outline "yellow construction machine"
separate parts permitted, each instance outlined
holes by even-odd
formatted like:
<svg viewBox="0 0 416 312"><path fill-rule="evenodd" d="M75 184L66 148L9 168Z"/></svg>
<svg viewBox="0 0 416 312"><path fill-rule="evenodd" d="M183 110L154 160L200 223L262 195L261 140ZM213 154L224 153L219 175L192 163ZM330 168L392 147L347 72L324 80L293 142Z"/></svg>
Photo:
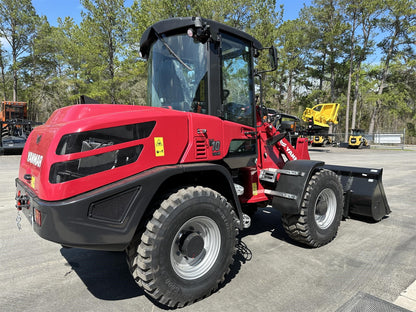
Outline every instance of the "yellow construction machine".
<svg viewBox="0 0 416 312"><path fill-rule="evenodd" d="M302 120L308 123L307 128L307 134L312 136L312 146L322 146L328 144L333 144L334 140L333 136L329 135L329 129L331 124L335 125L339 123L337 117L340 104L336 103L323 103L314 106L311 108L306 108L302 116Z"/></svg>
<svg viewBox="0 0 416 312"><path fill-rule="evenodd" d="M364 136L364 130L360 129L351 129L352 133L349 137L348 146L350 148L355 148L368 147L369 145L367 140Z"/></svg>

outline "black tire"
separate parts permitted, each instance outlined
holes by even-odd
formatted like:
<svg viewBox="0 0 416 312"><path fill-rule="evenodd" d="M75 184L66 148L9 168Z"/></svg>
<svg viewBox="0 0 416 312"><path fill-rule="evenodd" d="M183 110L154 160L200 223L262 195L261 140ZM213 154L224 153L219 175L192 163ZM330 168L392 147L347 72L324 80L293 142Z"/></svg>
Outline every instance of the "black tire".
<svg viewBox="0 0 416 312"><path fill-rule="evenodd" d="M337 234L338 229L342 217L343 205L343 189L339 178L334 172L327 170L319 170L311 178L306 189L301 206L300 214L294 215L282 214L282 223L285 230L289 237L303 244L313 247L319 247L328 243L334 239Z"/></svg>
<svg viewBox="0 0 416 312"><path fill-rule="evenodd" d="M132 274L138 284L144 289L147 294L164 305L171 307L181 307L192 303L209 295L216 290L229 271L236 251L237 220L232 207L223 196L209 188L198 186L180 189L169 196L154 213L139 241L134 243L127 250L128 259Z"/></svg>

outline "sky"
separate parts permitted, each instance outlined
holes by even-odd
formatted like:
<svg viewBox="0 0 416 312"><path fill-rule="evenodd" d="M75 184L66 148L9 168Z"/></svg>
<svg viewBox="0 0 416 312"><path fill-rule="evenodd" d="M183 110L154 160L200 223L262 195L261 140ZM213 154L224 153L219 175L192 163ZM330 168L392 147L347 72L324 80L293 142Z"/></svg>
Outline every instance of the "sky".
<svg viewBox="0 0 416 312"><path fill-rule="evenodd" d="M64 18L68 16L73 18L76 23L81 22L81 15L82 7L79 0L32 0L32 3L38 15L42 15L46 16L48 20L51 25L56 26L57 24L57 20L59 17ZM305 3L308 7L310 5L312 0L281 0L277 1L277 5L284 4L284 19L288 20L297 19L299 12ZM126 6L130 6L133 0L125 0Z"/></svg>

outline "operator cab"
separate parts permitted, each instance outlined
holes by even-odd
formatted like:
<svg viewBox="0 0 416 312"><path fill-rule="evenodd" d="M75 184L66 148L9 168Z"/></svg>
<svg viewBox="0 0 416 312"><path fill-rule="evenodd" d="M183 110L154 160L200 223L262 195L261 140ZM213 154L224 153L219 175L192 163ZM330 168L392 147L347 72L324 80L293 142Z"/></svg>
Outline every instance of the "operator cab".
<svg viewBox="0 0 416 312"><path fill-rule="evenodd" d="M147 105L154 107L164 107L181 111L206 114L219 117L223 119L253 127L255 126L255 104L253 59L258 56L258 51L263 48L258 41L247 34L223 24L214 21L196 17L174 18L159 22L148 28L143 35L140 44L141 55L148 60L148 80Z"/></svg>

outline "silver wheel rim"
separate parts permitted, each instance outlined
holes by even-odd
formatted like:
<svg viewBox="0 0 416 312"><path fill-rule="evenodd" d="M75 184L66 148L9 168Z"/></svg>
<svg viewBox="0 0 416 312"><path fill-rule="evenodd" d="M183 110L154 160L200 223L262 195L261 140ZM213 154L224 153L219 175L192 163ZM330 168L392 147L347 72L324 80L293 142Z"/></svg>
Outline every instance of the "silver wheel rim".
<svg viewBox="0 0 416 312"><path fill-rule="evenodd" d="M218 226L211 218L204 216L198 216L189 220L183 224L176 234L172 242L170 255L171 265L176 274L182 278L188 280L193 280L201 277L207 273L213 266L219 254L221 242L221 234ZM190 258L182 254L180 247L181 236L189 232L196 233L203 239L204 245L203 250L194 258Z"/></svg>
<svg viewBox="0 0 416 312"><path fill-rule="evenodd" d="M327 229L334 221L337 209L337 201L335 193L332 189L326 188L320 192L317 198L315 203L315 207L314 211L316 223L320 229Z"/></svg>

